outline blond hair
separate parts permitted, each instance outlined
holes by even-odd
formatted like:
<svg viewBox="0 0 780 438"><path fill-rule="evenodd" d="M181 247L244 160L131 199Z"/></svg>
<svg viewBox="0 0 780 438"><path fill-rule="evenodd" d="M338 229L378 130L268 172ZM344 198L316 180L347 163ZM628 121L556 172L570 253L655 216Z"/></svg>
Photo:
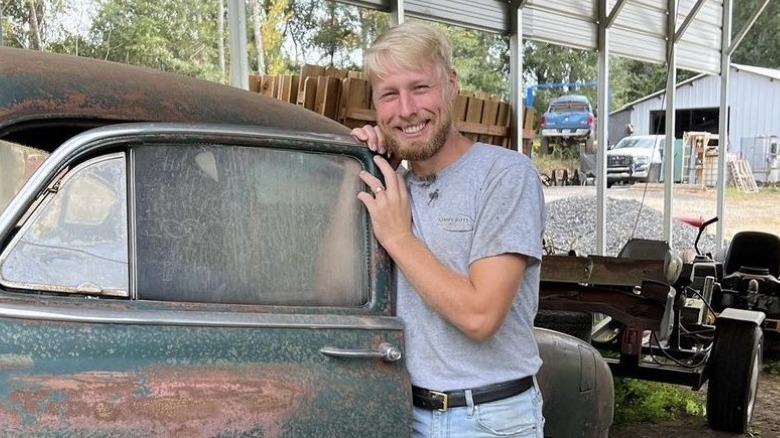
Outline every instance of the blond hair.
<svg viewBox="0 0 780 438"><path fill-rule="evenodd" d="M370 80L386 77L390 71L399 69L418 70L424 65L432 65L438 68L444 79L452 70L452 45L448 37L440 30L432 26L417 22L406 22L391 28L383 34L379 36L369 49L364 53L364 71Z"/></svg>

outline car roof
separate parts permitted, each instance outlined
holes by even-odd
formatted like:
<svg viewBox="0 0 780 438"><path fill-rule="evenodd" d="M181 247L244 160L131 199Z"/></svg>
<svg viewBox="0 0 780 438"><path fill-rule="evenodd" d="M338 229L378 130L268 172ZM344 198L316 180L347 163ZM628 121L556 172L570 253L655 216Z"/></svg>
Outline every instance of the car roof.
<svg viewBox="0 0 780 438"><path fill-rule="evenodd" d="M238 124L328 134L349 134L348 128L334 121L302 107L229 86L176 74L123 64L76 56L0 47L0 114L0 137L4 137L14 124L27 121L64 120L95 120L97 125L126 122L169 122Z"/></svg>

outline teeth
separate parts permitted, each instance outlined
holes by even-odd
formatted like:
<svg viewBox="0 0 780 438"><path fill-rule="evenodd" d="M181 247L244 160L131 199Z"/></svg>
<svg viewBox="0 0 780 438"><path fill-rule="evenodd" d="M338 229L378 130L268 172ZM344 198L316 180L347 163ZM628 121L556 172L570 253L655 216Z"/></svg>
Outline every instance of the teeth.
<svg viewBox="0 0 780 438"><path fill-rule="evenodd" d="M405 134L413 134L419 132L424 128L425 124L426 123L418 123L420 124L405 127L403 128L402 129Z"/></svg>

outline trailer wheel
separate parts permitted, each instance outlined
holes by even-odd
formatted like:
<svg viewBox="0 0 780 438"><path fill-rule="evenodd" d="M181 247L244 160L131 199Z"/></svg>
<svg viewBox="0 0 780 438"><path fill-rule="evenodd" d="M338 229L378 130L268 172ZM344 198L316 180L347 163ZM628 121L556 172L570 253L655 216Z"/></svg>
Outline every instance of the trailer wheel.
<svg viewBox="0 0 780 438"><path fill-rule="evenodd" d="M539 310L535 318L534 326L553 330L567 334L578 338L586 342L590 343L591 339L592 321L591 313L571 311L543 310Z"/></svg>
<svg viewBox="0 0 780 438"><path fill-rule="evenodd" d="M749 324L730 324L717 332L713 353L709 360L710 373L707 397L707 418L709 426L716 430L738 433L747 433L755 404L762 359L763 334L760 327Z"/></svg>

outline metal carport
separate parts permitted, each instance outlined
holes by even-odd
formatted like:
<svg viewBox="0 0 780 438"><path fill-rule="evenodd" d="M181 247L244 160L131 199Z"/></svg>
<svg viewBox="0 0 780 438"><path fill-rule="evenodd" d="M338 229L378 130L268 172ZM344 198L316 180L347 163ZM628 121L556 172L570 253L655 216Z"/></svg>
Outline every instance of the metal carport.
<svg viewBox="0 0 780 438"><path fill-rule="evenodd" d="M522 41L526 39L545 42L598 52L598 107L603 115L608 107L609 56L613 55L667 65L666 110L666 147L671 150L674 140L676 68L721 75L719 138L719 156L726 157L727 134L729 65L733 52L771 0L764 0L732 41L732 19L733 0L415 0L340 0L341 2L391 13L393 23L402 23L407 16L509 35L510 41L510 103L513 108L513 144L519 145L518 132L522 132L522 111L515 110L523 104L522 65ZM598 254L604 254L606 230L606 161L605 148L599 148L597 154L597 197L596 238ZM245 28L243 0L229 0L232 53L246 53L246 35L232 30ZM673 154L664 154L665 168L664 240L671 241L673 209L672 164ZM718 161L717 214L721 219L717 226L716 237L719 246L723 242L725 219L725 159ZM248 71L246 57L231 57L234 86L248 88ZM600 117L597 132L598 145L606 145L609 117Z"/></svg>

